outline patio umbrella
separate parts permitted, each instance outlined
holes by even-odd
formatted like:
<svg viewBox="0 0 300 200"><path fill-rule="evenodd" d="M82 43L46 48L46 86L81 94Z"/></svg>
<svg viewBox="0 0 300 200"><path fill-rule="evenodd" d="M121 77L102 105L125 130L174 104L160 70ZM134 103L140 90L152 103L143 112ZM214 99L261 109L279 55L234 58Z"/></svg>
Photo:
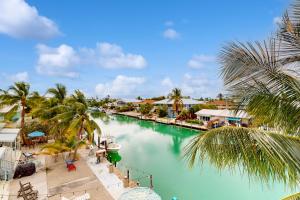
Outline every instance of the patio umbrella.
<svg viewBox="0 0 300 200"><path fill-rule="evenodd" d="M33 138L37 137L41 137L45 136L45 133L39 131L35 131L33 132L29 134L28 133L28 137Z"/></svg>

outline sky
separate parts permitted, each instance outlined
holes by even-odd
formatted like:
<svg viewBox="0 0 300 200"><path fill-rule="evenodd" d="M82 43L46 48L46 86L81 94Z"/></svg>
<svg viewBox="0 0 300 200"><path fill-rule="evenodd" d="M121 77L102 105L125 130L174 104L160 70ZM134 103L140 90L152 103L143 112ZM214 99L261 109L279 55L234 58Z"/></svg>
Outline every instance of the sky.
<svg viewBox="0 0 300 200"><path fill-rule="evenodd" d="M150 1L142 0L75 0L0 0L0 88L5 89L16 81L25 81L31 83L31 90L36 90L43 94L56 83L61 83L67 86L70 93L76 89L80 89L88 96L94 96L103 97L109 95L113 97L128 98L134 98L138 96L146 97L166 95L175 87L181 88L184 95L190 96L194 98L205 97L215 97L219 93L225 93L219 73L218 55L223 46L232 41L260 41L267 38L274 33L283 13L292 1L286 0L217 0L213 1L195 0L154 0Z"/></svg>

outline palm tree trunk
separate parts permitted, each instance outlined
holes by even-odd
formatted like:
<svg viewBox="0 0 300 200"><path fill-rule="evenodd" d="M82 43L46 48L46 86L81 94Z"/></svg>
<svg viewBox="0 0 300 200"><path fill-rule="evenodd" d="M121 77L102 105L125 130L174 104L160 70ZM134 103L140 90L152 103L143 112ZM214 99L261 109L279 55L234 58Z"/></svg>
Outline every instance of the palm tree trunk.
<svg viewBox="0 0 300 200"><path fill-rule="evenodd" d="M80 140L81 138L80 139L81 135L82 131L83 131L83 127L84 119L82 119L79 131L77 135L77 139ZM79 147L77 145L74 150L73 159L75 161L77 156L77 152Z"/></svg>
<svg viewBox="0 0 300 200"><path fill-rule="evenodd" d="M25 105L26 103L24 99L22 99L21 104L22 109L21 112L21 135L22 143L26 143L26 139L24 130L25 124Z"/></svg>

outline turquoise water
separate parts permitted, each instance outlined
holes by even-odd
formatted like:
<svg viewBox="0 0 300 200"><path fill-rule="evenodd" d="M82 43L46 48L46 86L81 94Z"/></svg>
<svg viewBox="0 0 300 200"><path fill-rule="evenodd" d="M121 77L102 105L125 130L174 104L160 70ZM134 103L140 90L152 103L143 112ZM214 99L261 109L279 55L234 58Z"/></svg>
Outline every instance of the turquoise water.
<svg viewBox="0 0 300 200"><path fill-rule="evenodd" d="M167 125L147 121L143 121L123 116L114 116L112 120L104 122L100 120L97 120L102 129L104 136L108 134L116 137L118 143L122 145L120 152L123 160L117 165L123 170L129 169L131 178L138 180L142 186L149 186L149 180L146 175L152 174L155 191L161 196L163 200L170 200L175 196L180 200L273 200L280 199L290 193L282 184L275 183L268 187L261 184L260 182L250 181L246 175L242 176L239 171L231 172L224 170L220 173L215 167L206 162L203 167L196 166L190 170L182 156L182 149L190 140L195 135L200 133L198 131Z"/></svg>

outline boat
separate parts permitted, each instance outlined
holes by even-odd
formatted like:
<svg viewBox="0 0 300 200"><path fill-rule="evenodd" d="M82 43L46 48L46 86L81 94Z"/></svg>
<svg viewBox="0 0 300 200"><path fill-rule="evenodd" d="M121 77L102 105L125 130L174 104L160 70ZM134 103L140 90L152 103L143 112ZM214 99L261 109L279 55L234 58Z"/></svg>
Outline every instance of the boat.
<svg viewBox="0 0 300 200"><path fill-rule="evenodd" d="M99 147L105 149L105 144L106 142L107 146L106 148L108 152L117 152L121 149L121 145L117 143L116 144L116 140L115 137L111 136L104 136L100 138L100 143ZM98 142L97 143L98 145Z"/></svg>

